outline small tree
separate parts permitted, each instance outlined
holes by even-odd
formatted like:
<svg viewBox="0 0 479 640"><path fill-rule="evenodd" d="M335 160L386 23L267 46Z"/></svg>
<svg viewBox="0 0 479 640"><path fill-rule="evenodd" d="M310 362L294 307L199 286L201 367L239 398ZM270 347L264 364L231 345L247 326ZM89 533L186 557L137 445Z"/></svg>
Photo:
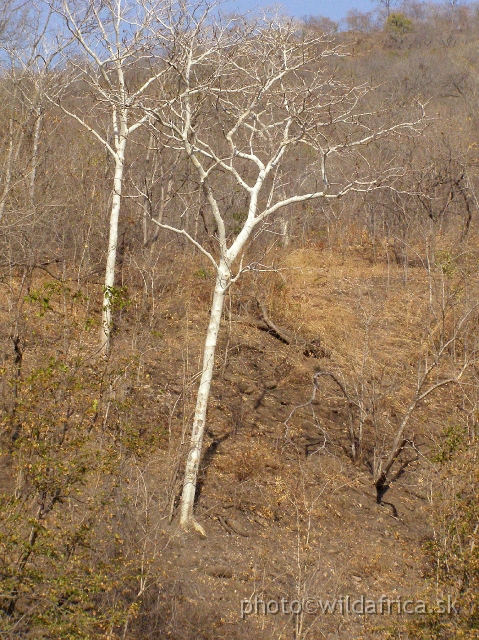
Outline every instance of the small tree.
<svg viewBox="0 0 479 640"><path fill-rule="evenodd" d="M23 3L7 2L0 12L0 49L2 53L2 88L5 93L4 108L10 112L5 140L6 150L3 168L2 187L0 191L0 223L4 215L8 199L19 183L24 181L28 195L27 204L30 210L34 210L37 173L40 157L40 146L45 110L46 94L55 80L51 72L61 55L62 49L67 43L60 38L52 39L52 10L43 11L37 6L27 6ZM8 23L16 20L18 25L16 29L11 28Z"/></svg>
<svg viewBox="0 0 479 640"><path fill-rule="evenodd" d="M420 271L415 282L414 295L408 299L387 296L374 299L372 292L370 303L363 305L360 301L363 296L358 296L358 315L345 349L347 355L340 369L333 365L333 371L319 371L314 374L313 398L317 391L331 381L347 402L349 455L354 464L364 464L371 473L377 502L381 503L390 486L417 457L420 447L434 436L436 425L426 425L425 419L428 414L433 421L439 415L446 393L449 401L462 402L463 410L475 415L476 407L473 390L477 384L474 375L477 364L477 340L478 306L476 286L468 281L468 265L461 247L455 255L452 251L437 251L434 264L428 249L424 261L417 252L416 257L422 260L422 290ZM391 310L398 308L401 299L405 305L404 325L400 328L392 321ZM396 344L401 344L400 350L395 350ZM330 388L324 391L330 398ZM388 334L388 343L383 342Z"/></svg>
<svg viewBox="0 0 479 640"><path fill-rule="evenodd" d="M145 107L148 115L155 119L158 132L170 147L181 151L194 168L205 200L214 221L213 243L202 243L189 232L184 222L156 222L159 226L185 236L204 254L214 267L216 279L203 355L203 365L182 492L180 524L184 528L192 527L204 534L202 527L192 517L217 340L226 292L250 266L245 266L247 245L280 210L311 200L337 200L352 191L368 191L383 185L396 171L390 167L371 177L363 148L384 136L414 130L423 117L391 126L385 124L384 116L368 110L360 112L359 105L370 91L369 85L348 86L336 77L335 69L345 53L325 37L306 36L295 23L271 17L250 22L243 20L211 24L191 13L187 24L170 27L170 38L175 44L175 56L168 74L164 76L155 106ZM226 193L233 193L242 216L229 221L223 202Z"/></svg>
<svg viewBox="0 0 479 640"><path fill-rule="evenodd" d="M148 115L138 112L138 102L162 71L153 61L157 62L153 50L161 44L161 18L167 15L168 2L161 1L129 3L124 0L90 0L84 3L76 3L72 0L62 0L55 9L62 18L66 28L73 38L74 47L69 50L68 66L70 70L70 77L65 77L64 90L52 99L63 111L88 131L102 145L114 160L114 173L110 215L109 236L104 285L101 340L101 346L104 353L109 351L112 325L112 301L114 297L115 273L119 223L124 179L127 144L133 133L148 119ZM82 81L95 96L96 108L83 106L68 96L67 89ZM104 110L109 115L111 131L102 129L102 117Z"/></svg>
<svg viewBox="0 0 479 640"><path fill-rule="evenodd" d="M373 481L377 491L377 501L381 503L381 498L391 479L393 468L403 451L409 443L407 435L413 417L420 409L422 405L446 387L463 385L477 362L477 339L478 305L476 295L471 287L464 286L463 274L456 274L458 257L446 252L443 256L439 254L436 258L436 265L432 265L427 256L428 281L428 299L420 317L424 317L424 326L415 373L416 377L413 393L404 407L401 418L397 424L392 442L385 448L383 443L376 442L374 446ZM471 403L463 389L465 402Z"/></svg>
<svg viewBox="0 0 479 640"><path fill-rule="evenodd" d="M385 31L393 43L401 44L407 34L413 31L413 23L407 16L402 13L395 12L388 14L384 27Z"/></svg>

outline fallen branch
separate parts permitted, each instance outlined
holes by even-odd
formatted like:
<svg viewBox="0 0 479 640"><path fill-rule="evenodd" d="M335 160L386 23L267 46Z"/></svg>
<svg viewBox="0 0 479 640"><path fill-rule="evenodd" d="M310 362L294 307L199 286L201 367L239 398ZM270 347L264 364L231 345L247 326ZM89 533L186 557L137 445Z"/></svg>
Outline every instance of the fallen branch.
<svg viewBox="0 0 479 640"><path fill-rule="evenodd" d="M286 330L275 324L270 318L263 303L256 299L257 304L261 314L261 319L234 315L230 315L230 320L250 326L266 332L284 344L301 348L304 356L318 358L330 358L331 352L323 347L319 338L310 341L300 340L293 336Z"/></svg>
<svg viewBox="0 0 479 640"><path fill-rule="evenodd" d="M282 329L281 329L271 321L268 315L264 304L260 300L256 299L257 304L262 316L262 319L267 328L272 335L282 342L288 345L292 345L293 339Z"/></svg>

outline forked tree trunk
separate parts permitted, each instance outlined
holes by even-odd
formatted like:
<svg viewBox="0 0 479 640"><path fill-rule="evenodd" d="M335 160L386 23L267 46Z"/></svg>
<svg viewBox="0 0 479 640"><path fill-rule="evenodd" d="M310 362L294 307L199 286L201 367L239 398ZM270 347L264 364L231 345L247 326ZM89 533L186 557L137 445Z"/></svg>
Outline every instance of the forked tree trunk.
<svg viewBox="0 0 479 640"><path fill-rule="evenodd" d="M221 262L218 269L210 315L210 319L204 347L203 362L203 368L198 393L189 451L185 471L180 511L180 526L185 529L192 527L203 535L205 535L203 528L193 519L193 512L199 467L206 421L206 412L213 373L215 352L225 296L231 281L231 273L226 263Z"/></svg>
<svg viewBox="0 0 479 640"><path fill-rule="evenodd" d="M117 154L115 158L115 169L112 202L110 217L109 237L104 286L102 316L101 345L101 349L104 354L108 353L110 349L110 345L112 326L112 300L114 295L115 271L116 259L118 240L118 229L121 204L121 196L124 168L124 163L126 143L126 136L123 135L116 150Z"/></svg>

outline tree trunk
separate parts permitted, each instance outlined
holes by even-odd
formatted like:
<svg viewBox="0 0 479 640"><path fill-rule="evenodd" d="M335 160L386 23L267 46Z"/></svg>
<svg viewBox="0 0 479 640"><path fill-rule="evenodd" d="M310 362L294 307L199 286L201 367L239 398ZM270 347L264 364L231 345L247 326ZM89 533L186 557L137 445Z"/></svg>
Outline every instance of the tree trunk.
<svg viewBox="0 0 479 640"><path fill-rule="evenodd" d="M190 448L186 465L180 511L180 526L185 529L192 527L204 535L204 529L193 519L193 511L202 446L206 420L206 414L213 372L215 352L224 302L225 294L230 284L231 276L229 268L225 263L221 261L217 274L215 288L210 315L210 320L204 347L203 370L197 396L197 400L190 444Z"/></svg>
<svg viewBox="0 0 479 640"><path fill-rule="evenodd" d="M108 353L110 349L110 342L112 326L112 304L113 290L115 279L115 271L118 237L118 232L119 218L121 206L121 196L124 166L124 162L126 142L126 136L122 136L117 149L117 154L115 158L115 165L114 184L110 220L109 241L104 286L102 317L101 349L104 354Z"/></svg>
<svg viewBox="0 0 479 640"><path fill-rule="evenodd" d="M43 117L42 108L40 107L37 118L35 122L33 140L33 144L31 162L31 169L29 191L30 208L33 210L35 203L35 195L36 179L38 164L38 155L40 140L40 136L43 123Z"/></svg>
<svg viewBox="0 0 479 640"><path fill-rule="evenodd" d="M0 221L3 219L6 202L10 192L13 168L14 164L18 157L20 149L24 136L24 128L16 132L14 131L15 121L13 115L9 120L9 138L7 156L3 167L4 179L4 183L2 193L0 197ZM17 97L15 93L13 97Z"/></svg>

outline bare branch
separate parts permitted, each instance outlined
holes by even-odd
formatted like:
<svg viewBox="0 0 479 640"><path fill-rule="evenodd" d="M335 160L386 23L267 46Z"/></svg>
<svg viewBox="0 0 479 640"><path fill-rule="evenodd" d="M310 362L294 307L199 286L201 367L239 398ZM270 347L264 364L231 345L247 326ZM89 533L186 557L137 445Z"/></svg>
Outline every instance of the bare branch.
<svg viewBox="0 0 479 640"><path fill-rule="evenodd" d="M158 221L153 217L151 217L151 221L156 225L161 228L171 231L179 235L183 235L185 237L197 248L209 259L215 268L215 272L218 270L218 266L212 255L199 243L184 229L179 229L175 227L162 223Z"/></svg>

